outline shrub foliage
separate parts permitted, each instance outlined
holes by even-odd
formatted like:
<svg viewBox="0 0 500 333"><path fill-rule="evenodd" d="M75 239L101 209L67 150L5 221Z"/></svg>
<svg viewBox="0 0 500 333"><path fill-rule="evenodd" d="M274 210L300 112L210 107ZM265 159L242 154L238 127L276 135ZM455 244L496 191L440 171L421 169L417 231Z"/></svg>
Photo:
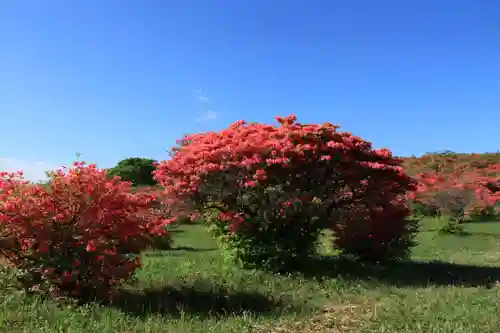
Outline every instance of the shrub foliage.
<svg viewBox="0 0 500 333"><path fill-rule="evenodd" d="M97 169L96 165L87 165L83 162L78 162L66 172L62 170L52 173L51 180L48 186L32 185L22 179L22 174L0 173L0 253L4 262L17 269L18 275L26 288L50 293L55 296L67 296L81 298L109 296L116 286L129 278L140 265L140 251L150 244L150 235L162 228L163 221L148 212L152 197L144 194L132 194L130 182L124 182L115 177L110 179L104 170Z"/></svg>
<svg viewBox="0 0 500 333"><path fill-rule="evenodd" d="M155 170L155 161L152 159L135 157L132 157L119 161L116 166L108 170L108 174L111 176L119 176L122 180L126 181L130 181L135 186L148 186L155 185L156 183L153 178L152 172Z"/></svg>
<svg viewBox="0 0 500 333"><path fill-rule="evenodd" d="M458 164L457 165L436 166L435 172L425 172L417 174L415 178L418 182L418 186L415 192L410 194L410 197L419 208L419 212L425 215L444 216L456 221L460 222L466 218L491 218L500 215L500 164L486 165L482 165L473 168Z"/></svg>
<svg viewBox="0 0 500 333"><path fill-rule="evenodd" d="M402 171L402 160L394 158L387 149L374 150L370 143L349 133L337 131L338 126L330 124L298 124L294 116L277 118L278 126L240 121L221 131L196 134L184 137L172 151L171 159L160 163L155 172L155 178L165 189L167 195L181 203L189 202L197 213L203 214L231 257L245 265L284 269L290 268L314 254L319 233L326 227L335 231L334 244L346 252L372 259L394 258L404 256L412 243L413 224L407 218L410 213L405 201L406 191L414 189L414 182Z"/></svg>

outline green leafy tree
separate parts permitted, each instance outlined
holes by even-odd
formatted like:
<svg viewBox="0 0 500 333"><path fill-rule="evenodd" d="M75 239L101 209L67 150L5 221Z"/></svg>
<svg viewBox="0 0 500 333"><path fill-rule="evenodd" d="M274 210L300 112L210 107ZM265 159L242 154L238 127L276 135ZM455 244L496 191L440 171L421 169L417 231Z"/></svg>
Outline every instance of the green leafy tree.
<svg viewBox="0 0 500 333"><path fill-rule="evenodd" d="M154 163L156 162L155 160L146 158L132 157L119 161L116 166L108 170L108 175L113 176L119 176L122 180L129 181L135 186L151 185L155 185L156 183L153 177L152 173L155 169Z"/></svg>

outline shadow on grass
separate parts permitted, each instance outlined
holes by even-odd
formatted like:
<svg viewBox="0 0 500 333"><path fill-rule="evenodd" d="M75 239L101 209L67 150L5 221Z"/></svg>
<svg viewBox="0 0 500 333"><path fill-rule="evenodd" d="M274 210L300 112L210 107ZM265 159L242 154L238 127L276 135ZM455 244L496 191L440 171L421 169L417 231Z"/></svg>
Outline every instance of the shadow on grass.
<svg viewBox="0 0 500 333"><path fill-rule="evenodd" d="M461 223L466 224L475 224L494 223L500 223L500 218L494 217L487 217L485 218L476 218L469 220L464 221Z"/></svg>
<svg viewBox="0 0 500 333"><path fill-rule="evenodd" d="M185 233L185 230L179 229L168 229L168 233L172 234L176 234Z"/></svg>
<svg viewBox="0 0 500 333"><path fill-rule="evenodd" d="M182 252L200 253L203 252L211 252L216 250L216 248L197 248L189 246L176 246L178 247L163 248L157 247L153 248L149 251L148 251L143 254L147 257L162 257L176 255L182 255Z"/></svg>
<svg viewBox="0 0 500 333"><path fill-rule="evenodd" d="M216 248L196 248L189 246L177 246L179 247L174 247L169 250L172 251L176 251L193 252L207 252L216 250Z"/></svg>
<svg viewBox="0 0 500 333"><path fill-rule="evenodd" d="M500 238L500 233L496 233L480 232L475 231L471 232L466 230L461 232L453 233L448 233L440 232L440 229L436 228L430 228L425 230L425 232L436 232L438 236L442 236L447 237L447 236L456 237L467 237L474 236L485 237Z"/></svg>
<svg viewBox="0 0 500 333"><path fill-rule="evenodd" d="M300 270L300 273L307 277L322 278L341 278L349 280L373 280L401 287L413 286L418 287L423 287L431 285L445 286L449 285L493 287L496 282L500 280L500 267L492 267L456 264L438 261L428 262L422 262L408 261L394 262L383 265L369 264L333 257L319 257L308 263L308 267Z"/></svg>
<svg viewBox="0 0 500 333"><path fill-rule="evenodd" d="M204 317L212 316L219 317L250 313L261 315L276 313L284 305L280 302L277 302L261 294L257 293L229 291L217 286L206 284L195 284L178 287L172 286L164 287L160 289L151 289L140 292L128 291L123 291L112 300L108 305L130 315L142 317L154 314L173 316L176 317L186 313L193 314L197 316Z"/></svg>
<svg viewBox="0 0 500 333"><path fill-rule="evenodd" d="M474 232L469 235L473 236L477 236L493 238L500 238L500 234L498 233L479 232L478 232Z"/></svg>
<svg viewBox="0 0 500 333"><path fill-rule="evenodd" d="M470 232L463 230L458 230L450 232L449 231L445 231L437 230L438 236L446 236L461 237L465 237L474 236L474 234Z"/></svg>

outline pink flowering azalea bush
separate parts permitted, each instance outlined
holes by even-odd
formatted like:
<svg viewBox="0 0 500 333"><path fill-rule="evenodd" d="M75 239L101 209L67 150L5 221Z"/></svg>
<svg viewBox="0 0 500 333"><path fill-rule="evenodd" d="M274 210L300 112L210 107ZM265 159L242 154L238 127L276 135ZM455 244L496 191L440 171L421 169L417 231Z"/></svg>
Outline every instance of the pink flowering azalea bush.
<svg viewBox="0 0 500 333"><path fill-rule="evenodd" d="M164 203L167 201L162 192L158 188L152 187L144 187L136 189L135 193L148 196L151 198L149 210L145 212L155 217L157 221L162 221L162 223L153 224L148 230L148 233L151 240L149 246L151 249L164 250L172 249L173 241L171 236L166 227L169 226L171 221L178 220L176 219L172 219L172 213L170 207Z"/></svg>
<svg viewBox="0 0 500 333"><path fill-rule="evenodd" d="M458 222L465 220L475 220L494 219L500 217L500 167L499 160L500 154L496 153L476 154L459 154L451 152L440 154L427 154L418 158L414 157L406 159L405 163L407 172L413 174L418 184L417 190L409 194L409 198L412 202L414 213L426 216L434 216L447 217Z"/></svg>
<svg viewBox="0 0 500 333"><path fill-rule="evenodd" d="M3 262L16 270L21 281L28 290L45 292L55 296L63 296L79 298L108 297L115 288L132 276L134 272L140 265L140 251L146 248L150 242L150 235L162 232L164 221L149 213L150 203L153 197L145 194L132 194L130 183L121 181L118 177L110 178L106 175L106 170L100 170L94 165L87 165L82 162L76 162L74 166L66 171L60 170L52 174L48 186L32 185L22 179L22 173L0 173L0 255Z"/></svg>
<svg viewBox="0 0 500 333"><path fill-rule="evenodd" d="M493 218L500 215L500 164L496 164L470 170L460 165L454 167L451 171L438 170L434 172L426 172L417 174L415 178L418 182L418 186L416 191L410 194L410 198L431 214L442 214L461 221L465 218Z"/></svg>
<svg viewBox="0 0 500 333"><path fill-rule="evenodd" d="M413 221L407 219L410 213L406 206L405 197L406 191L414 189L414 182L402 171L401 160L392 157L388 150L374 150L370 143L349 133L337 131L338 126L330 124L298 124L294 116L277 119L279 126L238 121L225 130L187 136L173 149L171 159L160 163L154 173L157 181L164 187L166 194L181 203L189 202L200 215L209 223L229 255L234 259L248 266L288 269L315 254L319 234L325 227L335 231L334 244L346 253L378 260L405 256L411 246L414 229Z"/></svg>

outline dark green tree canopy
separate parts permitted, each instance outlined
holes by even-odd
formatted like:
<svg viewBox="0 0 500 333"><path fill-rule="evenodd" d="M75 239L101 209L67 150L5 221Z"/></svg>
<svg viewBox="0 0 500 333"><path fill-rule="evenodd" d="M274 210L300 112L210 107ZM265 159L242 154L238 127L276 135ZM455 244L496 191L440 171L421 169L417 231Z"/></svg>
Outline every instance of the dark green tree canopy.
<svg viewBox="0 0 500 333"><path fill-rule="evenodd" d="M155 185L156 183L153 178L152 172L156 169L152 164L157 161L152 159L135 157L132 157L119 161L116 166L108 170L108 175L113 176L119 176L123 180L132 182L134 186Z"/></svg>

